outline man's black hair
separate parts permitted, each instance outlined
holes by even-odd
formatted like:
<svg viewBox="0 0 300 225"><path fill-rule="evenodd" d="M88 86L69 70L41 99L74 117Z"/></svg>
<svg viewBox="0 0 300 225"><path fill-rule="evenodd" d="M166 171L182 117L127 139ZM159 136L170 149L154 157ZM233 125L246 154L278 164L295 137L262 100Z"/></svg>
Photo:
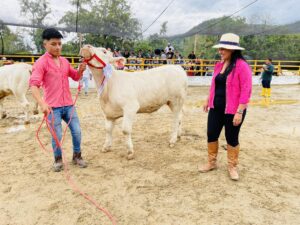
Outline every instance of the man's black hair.
<svg viewBox="0 0 300 225"><path fill-rule="evenodd" d="M271 62L272 62L272 59L270 58L266 58Z"/></svg>
<svg viewBox="0 0 300 225"><path fill-rule="evenodd" d="M57 30L54 28L48 28L44 30L42 34L42 39L45 40L49 40L53 38L62 39L63 37L61 33Z"/></svg>

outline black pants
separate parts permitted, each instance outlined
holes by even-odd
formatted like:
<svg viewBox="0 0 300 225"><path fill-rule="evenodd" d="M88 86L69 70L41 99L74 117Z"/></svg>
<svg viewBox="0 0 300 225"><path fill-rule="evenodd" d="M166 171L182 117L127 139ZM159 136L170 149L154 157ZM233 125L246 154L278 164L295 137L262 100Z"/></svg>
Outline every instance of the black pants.
<svg viewBox="0 0 300 225"><path fill-rule="evenodd" d="M270 88L271 80L262 80L262 84L263 88Z"/></svg>
<svg viewBox="0 0 300 225"><path fill-rule="evenodd" d="M239 143L239 139L238 139L241 126L244 120L246 114L246 110L244 110L244 112L242 116L242 123L237 126L233 126L233 121L234 115L230 114L226 114L224 113L224 109L219 110L217 109L210 109L209 112L208 116L207 131L208 142L213 142L217 141L219 137L222 130L223 126L225 126L225 135L227 143L228 144L234 147L236 147Z"/></svg>

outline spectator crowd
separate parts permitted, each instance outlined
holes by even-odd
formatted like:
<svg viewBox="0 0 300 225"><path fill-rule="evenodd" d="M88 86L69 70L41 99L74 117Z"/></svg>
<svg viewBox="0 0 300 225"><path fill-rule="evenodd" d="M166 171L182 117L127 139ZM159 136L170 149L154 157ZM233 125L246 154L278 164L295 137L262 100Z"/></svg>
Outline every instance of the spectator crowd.
<svg viewBox="0 0 300 225"><path fill-rule="evenodd" d="M126 50L122 52L119 50L114 50L113 53L114 57L125 57L127 60L127 65L123 68L118 68L132 71L144 69L144 70L156 67L157 64L181 64L187 72L187 74L191 76L196 75L209 75L208 72L200 72L201 68L201 60L199 56L198 58L193 50L188 56L187 59L184 59L183 55L176 51L174 47L170 43L163 49L156 49L153 51L150 50L146 51L138 50L137 52L131 51ZM207 70L209 68L203 68Z"/></svg>

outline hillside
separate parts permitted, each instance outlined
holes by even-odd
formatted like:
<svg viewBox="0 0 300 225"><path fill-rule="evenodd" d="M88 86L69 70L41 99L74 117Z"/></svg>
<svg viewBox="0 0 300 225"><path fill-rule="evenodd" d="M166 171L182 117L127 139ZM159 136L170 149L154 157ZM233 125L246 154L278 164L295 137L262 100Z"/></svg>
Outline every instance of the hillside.
<svg viewBox="0 0 300 225"><path fill-rule="evenodd" d="M230 32L245 36L249 35L272 34L293 34L300 33L300 21L291 24L283 25L276 25L254 24L248 24L245 18L239 17L227 18L229 17L221 17L202 22L185 33L168 37L170 40L179 38L188 37L192 36L196 34L205 35L218 35Z"/></svg>

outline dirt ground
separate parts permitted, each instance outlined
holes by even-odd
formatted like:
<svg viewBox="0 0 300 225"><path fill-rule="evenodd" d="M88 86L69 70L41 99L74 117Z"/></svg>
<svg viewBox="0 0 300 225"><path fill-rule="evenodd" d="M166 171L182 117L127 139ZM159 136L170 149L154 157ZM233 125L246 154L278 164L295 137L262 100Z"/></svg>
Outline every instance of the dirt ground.
<svg viewBox="0 0 300 225"><path fill-rule="evenodd" d="M240 156L240 181L234 182L229 179L226 170L226 152L222 146L225 145L224 133L221 134L221 146L219 158L219 169L206 174L197 173L197 166L206 161L206 129L207 115L200 107L208 91L208 87L197 87L189 88L183 123L183 136L174 148L168 148L168 142L171 126L171 113L165 106L155 113L138 115L133 130L133 142L135 149L135 159L130 161L126 160L126 149L121 129L121 119L114 130L113 152L101 153L105 135L103 118L95 92L91 92L88 97L81 94L78 101L77 108L82 128L83 142L83 155L89 165L87 169L79 169L69 163L70 172L77 185L111 213L120 225L262 225L296 225L300 224L300 101L300 85L273 86L273 101L268 108L259 103L260 86L254 87L253 98L240 134L241 151ZM0 224L8 225L31 225L35 224L48 225L98 224L105 225L112 224L107 217L78 194L73 191L66 181L63 173L54 173L51 168L53 160L52 154L43 154L35 137L35 133L42 118L42 114L31 118L31 124L23 127L21 109L12 96L4 102L9 117L0 121L0 175ZM69 132L64 145L68 161L71 162L71 139ZM44 128L41 134L42 141L49 144L50 136Z"/></svg>

